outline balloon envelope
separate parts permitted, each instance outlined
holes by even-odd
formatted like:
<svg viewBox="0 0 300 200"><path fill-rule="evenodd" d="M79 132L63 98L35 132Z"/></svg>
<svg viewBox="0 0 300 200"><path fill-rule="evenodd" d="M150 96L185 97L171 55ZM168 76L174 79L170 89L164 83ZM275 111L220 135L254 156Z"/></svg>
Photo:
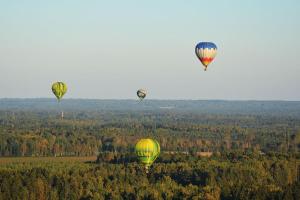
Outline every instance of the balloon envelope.
<svg viewBox="0 0 300 200"><path fill-rule="evenodd" d="M145 165L146 170L149 168L159 155L160 153L160 147L159 143L155 140L151 139L147 138L149 139L143 139L139 140L135 147L135 152L139 160L139 162Z"/></svg>
<svg viewBox="0 0 300 200"><path fill-rule="evenodd" d="M65 83L61 82L56 82L52 84L52 91L58 100L62 100L61 99L63 96L67 91L67 87Z"/></svg>
<svg viewBox="0 0 300 200"><path fill-rule="evenodd" d="M205 70L206 70L208 65L212 62L216 55L217 51L217 47L214 43L210 42L201 42L197 44L195 48L195 52L197 56L203 65Z"/></svg>
<svg viewBox="0 0 300 200"><path fill-rule="evenodd" d="M137 96L138 96L140 100L142 100L146 97L147 93L145 89L139 89L137 92Z"/></svg>

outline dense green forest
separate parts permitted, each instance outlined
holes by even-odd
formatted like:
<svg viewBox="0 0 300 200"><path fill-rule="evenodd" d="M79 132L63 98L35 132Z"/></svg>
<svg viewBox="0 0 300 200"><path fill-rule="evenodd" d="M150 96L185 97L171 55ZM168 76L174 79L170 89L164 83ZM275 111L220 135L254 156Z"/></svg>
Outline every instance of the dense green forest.
<svg viewBox="0 0 300 200"><path fill-rule="evenodd" d="M300 102L266 102L262 103L254 102L245 102L199 101L197 109L190 111L190 107L196 107L198 101L178 101L158 101L157 105L151 101L139 103L135 101L104 101L101 107L102 101L88 100L85 105L83 100L69 100L61 107L66 108L64 121L60 119L58 106L50 100L15 100L9 103L2 99L3 104L0 110L0 156L85 156L96 155L100 152L107 151L115 151L119 152L132 151L137 140L144 137L151 137L157 139L160 143L162 150L167 151L202 152L220 152L226 150L259 151L266 152L272 151L281 152L298 152L300 141ZM253 115L250 108L261 111ZM37 101L36 109L29 107ZM278 115L278 111L287 109L291 112L282 111ZM172 105L178 109L167 107L165 105ZM215 113L218 107L220 113ZM131 110L130 105L134 107ZM94 110L90 109L94 106Z"/></svg>
<svg viewBox="0 0 300 200"><path fill-rule="evenodd" d="M35 199L39 200L50 199L83 199L147 199L151 200L162 199L205 199L209 200L220 199L277 199L296 200L300 198L299 156L297 160L292 155L273 153L265 155L254 154L234 153L215 155L209 158L200 158L188 155L172 155L163 153L150 170L150 174L146 174L144 168L133 159L127 162L111 163L100 160L96 163L64 162L53 162L6 164L0 165L0 200L15 199Z"/></svg>
<svg viewBox="0 0 300 200"><path fill-rule="evenodd" d="M46 99L1 99L0 104L0 156L38 157L97 156L97 161L85 163L80 162L38 163L25 162L17 163L1 163L0 157L0 199L299 199L300 153L300 102L270 101L169 101L151 100L140 102L129 100L67 100L62 102L61 108L65 113L64 119L60 119L60 108L54 100ZM134 155L134 146L138 140L146 137L155 138L161 145L161 154L147 174Z"/></svg>

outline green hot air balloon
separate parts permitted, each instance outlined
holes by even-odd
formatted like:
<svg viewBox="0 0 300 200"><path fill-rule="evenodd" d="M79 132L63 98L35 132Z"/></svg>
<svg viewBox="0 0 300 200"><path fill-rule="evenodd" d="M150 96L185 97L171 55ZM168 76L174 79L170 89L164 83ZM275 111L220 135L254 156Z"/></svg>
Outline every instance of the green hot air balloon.
<svg viewBox="0 0 300 200"><path fill-rule="evenodd" d="M52 91L56 97L58 101L59 103L65 93L67 92L67 87L65 83L61 82L56 82L52 84ZM61 119L63 119L64 115L63 111L61 111Z"/></svg>
<svg viewBox="0 0 300 200"><path fill-rule="evenodd" d="M147 138L149 139L143 139L139 140L135 147L135 152L141 164L145 165L146 173L148 173L149 168L155 160L156 160L160 153L160 147L159 143L155 140L151 139Z"/></svg>
<svg viewBox="0 0 300 200"><path fill-rule="evenodd" d="M61 82L56 82L52 84L52 91L58 100L59 101L61 100L63 96L67 91L67 87L65 83Z"/></svg>
<svg viewBox="0 0 300 200"><path fill-rule="evenodd" d="M146 97L147 93L148 92L144 89L139 89L137 92L137 96L138 96L140 100L142 100Z"/></svg>

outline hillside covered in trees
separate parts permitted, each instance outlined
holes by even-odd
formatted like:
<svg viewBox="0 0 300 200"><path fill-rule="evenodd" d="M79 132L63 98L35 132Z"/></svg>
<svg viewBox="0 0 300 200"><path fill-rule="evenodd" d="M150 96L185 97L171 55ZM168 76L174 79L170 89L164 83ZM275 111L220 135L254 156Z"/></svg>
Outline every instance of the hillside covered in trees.
<svg viewBox="0 0 300 200"><path fill-rule="evenodd" d="M130 100L80 100L72 99L63 101L61 106L65 113L64 120L60 119L60 110L55 100L45 99L1 99L0 104L0 157L14 156L23 157L66 157L66 162L30 162L8 163L0 162L0 199L195 199L299 199L300 153L300 102L266 101L174 101L148 100L141 102ZM134 146L138 140L146 137L155 138L161 145L161 155L150 169L150 173L146 174L142 166L138 163L134 153ZM89 162L70 162L68 156L97 156L96 160Z"/></svg>

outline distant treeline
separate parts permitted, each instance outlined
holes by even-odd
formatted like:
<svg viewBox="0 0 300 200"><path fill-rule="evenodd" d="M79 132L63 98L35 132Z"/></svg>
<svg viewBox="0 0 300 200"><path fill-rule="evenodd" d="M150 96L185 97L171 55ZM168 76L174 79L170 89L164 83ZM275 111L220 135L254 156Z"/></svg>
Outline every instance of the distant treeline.
<svg viewBox="0 0 300 200"><path fill-rule="evenodd" d="M141 102L137 100L108 100L86 99L64 99L60 102L61 107L59 107L55 98L19 99L8 99L0 99L0 110L18 110L29 111L33 110L38 111L59 111L61 108L66 111L124 111L128 112L143 111L168 112L168 111L193 113L200 114L225 114L230 115L234 114L247 115L262 115L300 117L300 101L236 101L214 100L150 100L146 99Z"/></svg>
<svg viewBox="0 0 300 200"><path fill-rule="evenodd" d="M0 156L83 156L98 155L99 152L132 152L137 141L142 138L149 137L157 139L161 145L162 151L187 152L190 154L194 154L198 152L221 152L231 150L235 150L266 153L271 151L278 152L299 152L300 148L300 118L287 116L275 115L250 115L202 114L174 111L93 111L69 111L65 113L65 118L61 120L57 111L35 111L11 110L9 111L0 111Z"/></svg>

